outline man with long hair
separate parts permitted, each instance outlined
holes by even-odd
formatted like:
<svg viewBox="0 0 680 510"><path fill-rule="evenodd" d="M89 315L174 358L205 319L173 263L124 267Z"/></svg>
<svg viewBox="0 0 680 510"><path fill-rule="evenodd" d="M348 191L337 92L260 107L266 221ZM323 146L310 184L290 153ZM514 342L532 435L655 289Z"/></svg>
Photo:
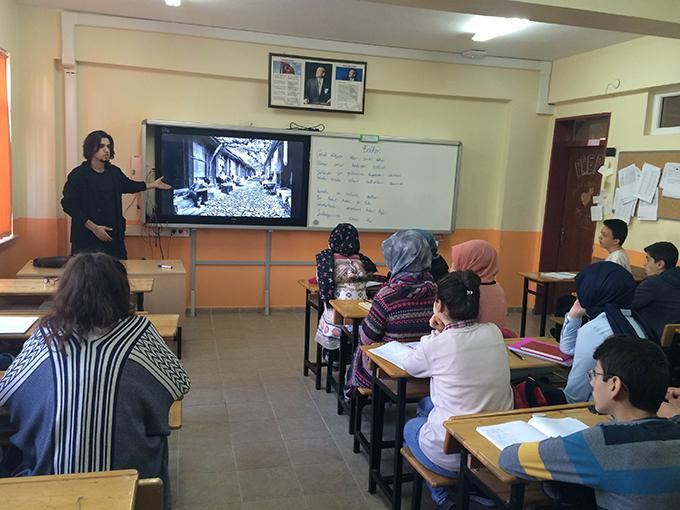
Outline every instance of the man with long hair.
<svg viewBox="0 0 680 510"><path fill-rule="evenodd" d="M149 189L159 189L166 190L171 188L161 177L150 183L133 181L124 174L120 168L110 163L115 154L113 137L104 131L99 130L89 133L83 143L83 154L85 161L71 171L63 190L62 209L72 218L70 239L73 255L80 252L101 251L120 259L127 259L127 253L124 242L125 232L125 220L122 209L122 193L135 193Z"/></svg>

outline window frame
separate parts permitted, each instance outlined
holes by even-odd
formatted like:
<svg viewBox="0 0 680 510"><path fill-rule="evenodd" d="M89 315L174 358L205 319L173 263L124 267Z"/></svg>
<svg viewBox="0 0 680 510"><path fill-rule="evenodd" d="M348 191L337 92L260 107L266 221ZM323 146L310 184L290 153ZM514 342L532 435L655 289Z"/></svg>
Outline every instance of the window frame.
<svg viewBox="0 0 680 510"><path fill-rule="evenodd" d="M666 127L659 127L661 118L663 99L670 97L676 97L680 96L680 90L674 90L676 91L665 92L661 92L654 94L653 99L651 126L651 134L680 134L680 126Z"/></svg>
<svg viewBox="0 0 680 510"><path fill-rule="evenodd" d="M6 88L7 114L8 155L9 162L8 177L9 223L9 232L4 232L0 227L0 245L6 243L15 239L14 226L13 194L12 156L12 136L11 107L12 103L11 98L11 77L10 52L0 46L0 53L4 59L6 83L4 85ZM0 118L0 123L5 120Z"/></svg>

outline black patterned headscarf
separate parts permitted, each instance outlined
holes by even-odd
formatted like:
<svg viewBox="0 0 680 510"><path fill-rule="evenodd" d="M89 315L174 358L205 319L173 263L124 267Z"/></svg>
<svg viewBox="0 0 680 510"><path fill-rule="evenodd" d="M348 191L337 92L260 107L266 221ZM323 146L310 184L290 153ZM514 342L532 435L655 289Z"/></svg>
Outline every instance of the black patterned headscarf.
<svg viewBox="0 0 680 510"><path fill-rule="evenodd" d="M375 264L367 257L360 253L359 233L355 227L348 223L341 223L336 226L329 238L329 248L322 251L316 256L317 268L317 278L319 286L320 297L323 303L327 303L334 298L335 287L334 274L334 262L333 257L336 253L346 257L355 255L359 255L367 273L373 273L377 271Z"/></svg>

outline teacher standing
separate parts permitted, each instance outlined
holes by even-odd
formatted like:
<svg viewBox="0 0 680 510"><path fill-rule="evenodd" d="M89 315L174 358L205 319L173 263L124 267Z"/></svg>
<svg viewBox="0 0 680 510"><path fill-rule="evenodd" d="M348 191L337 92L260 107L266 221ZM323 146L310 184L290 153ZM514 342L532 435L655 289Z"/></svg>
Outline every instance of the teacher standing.
<svg viewBox="0 0 680 510"><path fill-rule="evenodd" d="M113 137L106 132L100 130L89 133L83 143L83 154L85 161L71 171L64 186L61 204L64 212L72 218L70 239L72 247L71 253L101 251L119 259L127 259L127 253L124 242L126 222L122 210L122 193L135 193L149 189L172 189L160 178L150 183L134 181L130 179L116 166L110 163L115 154Z"/></svg>

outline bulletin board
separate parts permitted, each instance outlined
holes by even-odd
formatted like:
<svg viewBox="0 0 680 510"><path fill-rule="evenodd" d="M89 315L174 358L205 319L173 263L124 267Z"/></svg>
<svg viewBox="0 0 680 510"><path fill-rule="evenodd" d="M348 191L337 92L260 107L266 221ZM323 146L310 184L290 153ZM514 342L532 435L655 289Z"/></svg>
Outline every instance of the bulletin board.
<svg viewBox="0 0 680 510"><path fill-rule="evenodd" d="M680 163L680 151L641 151L637 152L620 152L618 162L618 169L634 164L641 169L644 163L648 163L656 166L662 169L666 163L671 162ZM680 220L680 199L664 197L660 193L659 198L658 218Z"/></svg>

